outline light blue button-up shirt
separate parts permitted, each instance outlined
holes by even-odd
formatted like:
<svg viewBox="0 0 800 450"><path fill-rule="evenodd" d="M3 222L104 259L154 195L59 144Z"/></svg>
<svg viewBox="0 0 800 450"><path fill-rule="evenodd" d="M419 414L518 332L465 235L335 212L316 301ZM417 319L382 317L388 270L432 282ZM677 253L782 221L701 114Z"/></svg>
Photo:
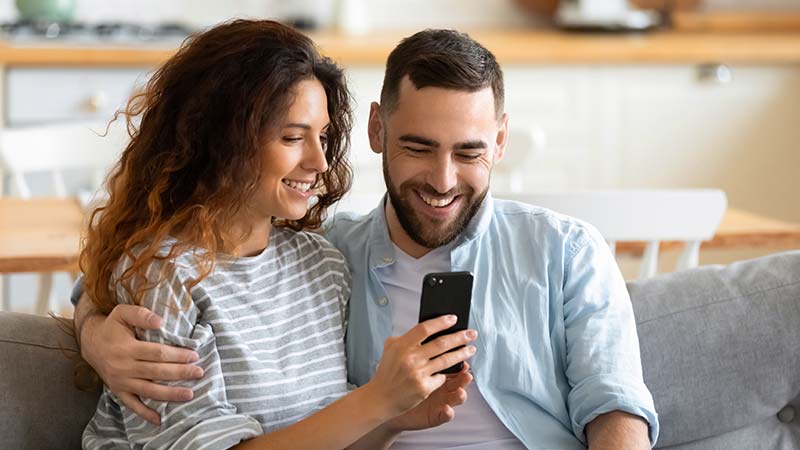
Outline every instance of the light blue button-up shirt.
<svg viewBox="0 0 800 450"><path fill-rule="evenodd" d="M632 307L623 278L606 243L591 225L548 210L515 202L487 198L451 251L452 270L473 272L474 282L470 326L478 331L477 352L471 363L476 385L498 418L530 449L582 449L586 443L584 427L598 415L618 409L644 418L649 424L651 444L656 444L659 426L651 394L643 381L638 341ZM382 205L365 216L340 212L326 224L326 237L346 255L353 277L346 346L350 382L362 386L372 377L382 354L383 341L392 335L391 304L375 270L393 263L395 256Z"/></svg>

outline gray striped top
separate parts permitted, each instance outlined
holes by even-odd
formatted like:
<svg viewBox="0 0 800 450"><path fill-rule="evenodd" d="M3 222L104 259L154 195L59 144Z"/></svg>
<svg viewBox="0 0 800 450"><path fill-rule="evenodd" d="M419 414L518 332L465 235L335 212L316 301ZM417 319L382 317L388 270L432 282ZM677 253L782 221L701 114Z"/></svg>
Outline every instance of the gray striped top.
<svg viewBox="0 0 800 450"><path fill-rule="evenodd" d="M197 274L192 253L183 254L171 262L154 262L148 270L148 279L155 279L162 270L166 277L156 288L145 292L142 304L164 318L161 330L137 331L139 339L191 348L198 352L205 374L201 380L165 383L193 387L194 397L190 402L170 403L143 399L145 404L159 412L162 418L162 426L151 425L124 406L109 389L105 387L95 414L83 433L83 448L88 449L227 449L246 439L287 426L330 404L347 392L344 340L347 301L350 293L350 276L343 256L321 236L273 227L268 247L260 254L252 257L218 259L214 272L188 292L184 284ZM116 294L120 303L132 303L127 290L117 284ZM131 264L126 257L114 272L117 277Z"/></svg>

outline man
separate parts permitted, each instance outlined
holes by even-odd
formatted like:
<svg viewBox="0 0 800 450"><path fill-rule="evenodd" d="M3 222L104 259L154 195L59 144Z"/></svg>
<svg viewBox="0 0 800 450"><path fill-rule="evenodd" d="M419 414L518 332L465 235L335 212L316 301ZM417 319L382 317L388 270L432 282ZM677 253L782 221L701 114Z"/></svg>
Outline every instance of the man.
<svg viewBox="0 0 800 450"><path fill-rule="evenodd" d="M643 449L655 444L659 427L651 396L643 382L634 317L624 282L605 242L591 226L547 210L492 198L488 191L492 166L501 159L507 142L508 116L503 111L504 97L502 71L491 53L466 35L451 31L429 29L405 39L389 56L380 103L372 103L368 127L371 149L381 155L388 194L379 207L366 216L339 214L329 222L325 235L347 256L353 276L347 343L349 378L356 385L366 383L373 375L386 339L404 333L416 323L422 277L428 272L469 271L475 275L470 326L478 330L477 351L471 362L475 382L467 390L469 400L459 408L453 421L441 427L403 433L392 448L437 449L582 449L587 442L591 449ZM128 309L105 318L92 315L79 332L84 346L82 352L119 396L135 404L137 395L177 401L192 393L151 383L149 379L178 379L187 377L189 353L173 348L137 346L127 325L154 326L158 319L145 311ZM79 326L87 312L80 305L75 319Z"/></svg>

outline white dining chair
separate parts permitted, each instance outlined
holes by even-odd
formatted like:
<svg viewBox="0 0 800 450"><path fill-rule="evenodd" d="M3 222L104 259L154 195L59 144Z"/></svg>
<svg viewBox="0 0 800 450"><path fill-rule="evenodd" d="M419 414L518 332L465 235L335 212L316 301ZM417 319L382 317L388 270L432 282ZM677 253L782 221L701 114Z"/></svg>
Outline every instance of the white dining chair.
<svg viewBox="0 0 800 450"><path fill-rule="evenodd" d="M701 242L712 239L727 209L727 198L723 191L710 189L684 190L620 190L573 192L546 192L515 194L503 194L502 198L515 200L550 209L588 222L596 227L609 244L613 253L617 241L647 241L639 272L640 279L654 276L658 270L659 245L661 241L683 241L685 246L676 266L676 271L698 266Z"/></svg>
<svg viewBox="0 0 800 450"><path fill-rule="evenodd" d="M85 122L0 129L0 172L11 181L12 191L8 193L24 199L34 196L34 189L29 181L31 177L45 175L49 179L47 195L63 198L70 196L89 198L97 191L107 171L116 161L127 140L123 124L118 121L106 131L106 124ZM53 295L53 272L40 273L36 309L37 315L46 313ZM77 171L86 172L91 178L90 186L82 188L80 192L69 192L64 177L65 171ZM2 304L4 310L10 309L10 299L4 298Z"/></svg>
<svg viewBox="0 0 800 450"><path fill-rule="evenodd" d="M503 182L503 192L522 193L525 187L525 177L528 172L527 167L528 162L544 151L547 145L547 135L543 128L535 125L529 126L517 126L509 128L508 139L504 156L493 168L493 177Z"/></svg>

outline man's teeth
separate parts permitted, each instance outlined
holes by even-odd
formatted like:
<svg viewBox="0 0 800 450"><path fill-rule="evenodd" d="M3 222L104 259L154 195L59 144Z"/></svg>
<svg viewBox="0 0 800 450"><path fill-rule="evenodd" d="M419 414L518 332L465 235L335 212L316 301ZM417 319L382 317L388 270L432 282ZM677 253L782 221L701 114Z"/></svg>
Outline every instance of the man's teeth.
<svg viewBox="0 0 800 450"><path fill-rule="evenodd" d="M302 192L308 191L311 187L312 183L301 183L289 180L282 180L282 182L292 188Z"/></svg>
<svg viewBox="0 0 800 450"><path fill-rule="evenodd" d="M452 203L455 197L451 197L443 199L436 199L428 197L424 195L420 194L420 196L426 204L439 208L447 206Z"/></svg>

